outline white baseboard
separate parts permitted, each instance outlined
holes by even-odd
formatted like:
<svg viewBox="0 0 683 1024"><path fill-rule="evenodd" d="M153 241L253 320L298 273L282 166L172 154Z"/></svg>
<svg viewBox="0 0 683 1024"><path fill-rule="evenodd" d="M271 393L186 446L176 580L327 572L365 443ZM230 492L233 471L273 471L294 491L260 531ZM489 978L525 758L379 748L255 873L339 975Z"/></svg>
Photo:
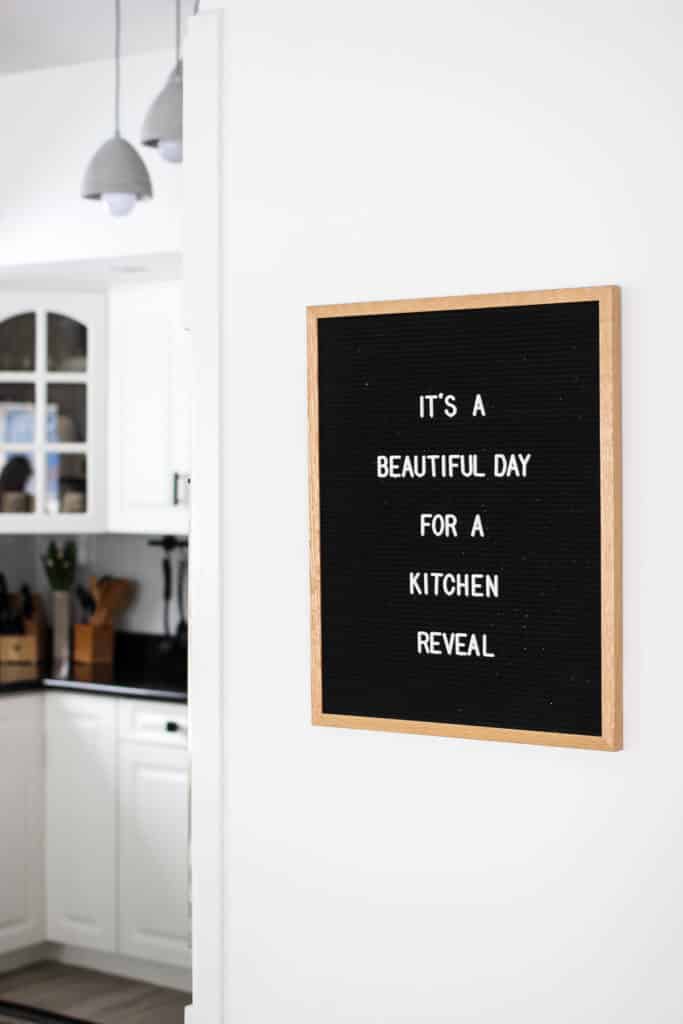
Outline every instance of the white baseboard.
<svg viewBox="0 0 683 1024"><path fill-rule="evenodd" d="M0 974L4 974L10 971L17 970L22 968L47 959L48 943L40 943L13 952L0 955Z"/></svg>
<svg viewBox="0 0 683 1024"><path fill-rule="evenodd" d="M50 959L57 962L81 967L169 988L188 993L188 999L192 986L191 969L159 964L136 958L86 949L64 944L48 943Z"/></svg>
<svg viewBox="0 0 683 1024"><path fill-rule="evenodd" d="M17 951L0 955L0 974L19 969L41 961L51 961L85 968L164 987L188 993L189 1001L192 988L192 978L191 969L163 965L140 959L90 950L64 944L47 942L33 945Z"/></svg>

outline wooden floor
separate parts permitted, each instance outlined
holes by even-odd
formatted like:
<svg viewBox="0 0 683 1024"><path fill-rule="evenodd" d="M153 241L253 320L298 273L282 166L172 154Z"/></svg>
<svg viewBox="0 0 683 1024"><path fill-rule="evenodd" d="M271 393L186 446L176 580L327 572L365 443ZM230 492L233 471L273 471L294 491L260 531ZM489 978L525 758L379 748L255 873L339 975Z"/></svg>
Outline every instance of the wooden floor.
<svg viewBox="0 0 683 1024"><path fill-rule="evenodd" d="M184 1024L184 1007L192 1001L190 995L176 991L101 973L51 962L46 962L0 975L0 1000L72 1017L90 1024ZM0 1013L0 1023L15 1020L11 1015L4 1017Z"/></svg>
<svg viewBox="0 0 683 1024"><path fill-rule="evenodd" d="M11 1017L0 1014L0 1024L24 1024L24 1018Z"/></svg>

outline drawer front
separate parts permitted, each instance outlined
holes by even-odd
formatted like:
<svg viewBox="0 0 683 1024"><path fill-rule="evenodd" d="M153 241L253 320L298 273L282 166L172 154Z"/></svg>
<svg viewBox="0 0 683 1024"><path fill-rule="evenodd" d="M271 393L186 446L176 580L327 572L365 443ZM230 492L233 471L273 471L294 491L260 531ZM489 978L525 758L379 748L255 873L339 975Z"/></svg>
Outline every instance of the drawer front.
<svg viewBox="0 0 683 1024"><path fill-rule="evenodd" d="M116 719L116 698L79 692L67 692L47 689L45 693L46 705L46 719L48 735L52 728L65 726L69 728L83 726L87 731L98 726L111 729L112 737L115 733Z"/></svg>
<svg viewBox="0 0 683 1024"><path fill-rule="evenodd" d="M125 740L152 743L167 747L186 748L188 744L187 727L188 721L187 706L173 703L119 699L119 738Z"/></svg>

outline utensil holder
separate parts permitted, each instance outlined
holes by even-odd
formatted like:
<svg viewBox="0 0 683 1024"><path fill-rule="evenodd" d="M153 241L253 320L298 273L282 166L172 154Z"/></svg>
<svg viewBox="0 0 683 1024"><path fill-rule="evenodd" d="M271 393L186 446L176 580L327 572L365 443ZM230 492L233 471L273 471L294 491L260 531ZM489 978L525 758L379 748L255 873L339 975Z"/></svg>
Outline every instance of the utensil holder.
<svg viewBox="0 0 683 1024"><path fill-rule="evenodd" d="M74 649L73 658L74 662L90 664L109 664L113 663L114 645L114 629L108 625L76 624L73 628Z"/></svg>

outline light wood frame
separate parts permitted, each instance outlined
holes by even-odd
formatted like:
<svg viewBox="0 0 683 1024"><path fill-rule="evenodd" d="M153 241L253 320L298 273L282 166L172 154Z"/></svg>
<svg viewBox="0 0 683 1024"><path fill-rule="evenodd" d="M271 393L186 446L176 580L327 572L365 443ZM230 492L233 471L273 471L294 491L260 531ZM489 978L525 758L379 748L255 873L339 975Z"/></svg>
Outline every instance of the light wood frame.
<svg viewBox="0 0 683 1024"><path fill-rule="evenodd" d="M312 721L316 725L384 731L613 751L622 749L622 622L620 328L620 289L614 286L580 288L317 306L307 308L310 550ZM322 658L319 437L318 321L326 318L583 302L599 302L600 503L601 507L601 596L602 734L598 736L379 718L322 712Z"/></svg>

